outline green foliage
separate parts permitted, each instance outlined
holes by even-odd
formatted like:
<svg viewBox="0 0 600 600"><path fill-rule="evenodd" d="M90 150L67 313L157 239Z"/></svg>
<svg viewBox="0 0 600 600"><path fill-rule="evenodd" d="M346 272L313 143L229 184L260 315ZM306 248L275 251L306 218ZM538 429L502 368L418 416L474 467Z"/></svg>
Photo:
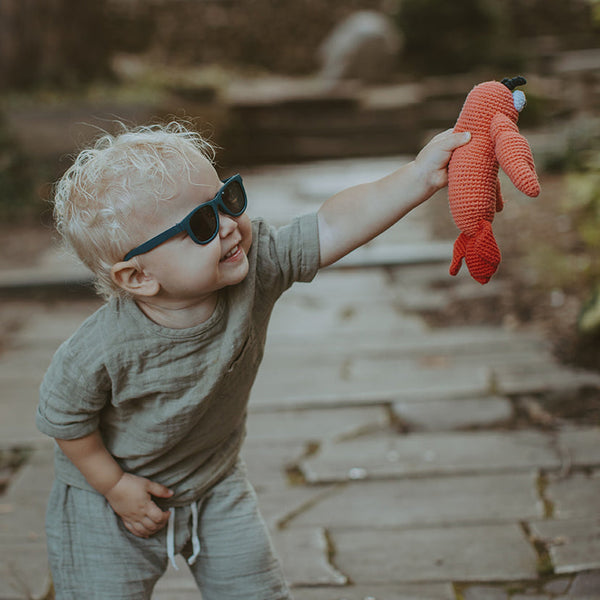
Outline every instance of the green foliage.
<svg viewBox="0 0 600 600"><path fill-rule="evenodd" d="M565 208L571 214L583 243L586 247L600 254L600 151L590 155L583 171L569 174L567 179L568 187L568 194L564 202Z"/></svg>
<svg viewBox="0 0 600 600"><path fill-rule="evenodd" d="M590 0L592 20L595 26L600 27L600 0Z"/></svg>
<svg viewBox="0 0 600 600"><path fill-rule="evenodd" d="M585 302L579 318L579 329L586 334L600 334L600 149L589 154L582 170L578 172L570 173L568 177L568 194L565 200L565 208L571 216L579 238L579 252L587 258L587 266L582 274L585 278L585 286L588 292L588 298Z"/></svg>
<svg viewBox="0 0 600 600"><path fill-rule="evenodd" d="M586 335L597 335L600 331L600 285L598 285L590 296L588 300L584 305L581 311L578 323L579 330Z"/></svg>
<svg viewBox="0 0 600 600"><path fill-rule="evenodd" d="M561 46L565 49L595 47L598 43L598 34L600 30L600 3L596 0L526 0L494 0L504 4L510 14L510 28L518 38L530 38L544 36L556 36L561 38Z"/></svg>
<svg viewBox="0 0 600 600"><path fill-rule="evenodd" d="M0 219L7 221L21 220L35 212L36 204L32 181L31 165L19 148L10 134L2 120L0 120Z"/></svg>
<svg viewBox="0 0 600 600"><path fill-rule="evenodd" d="M78 0L46 0L39 2L16 0L1 0L0 5L0 35L3 50L0 54L0 84L4 90L29 90L44 87L67 88L78 88L99 80L110 80L112 76L111 62L118 51L142 51L153 31L152 25L147 14L140 11L133 19L128 17L130 3L114 3L109 0L94 0L89 2Z"/></svg>
<svg viewBox="0 0 600 600"><path fill-rule="evenodd" d="M508 16L501 3L484 0L457 0L450 2L446 0L403 0L398 16L398 24L405 38L405 59L416 72L434 74L464 72L482 65L492 65L508 69L518 68L521 61L507 30Z"/></svg>

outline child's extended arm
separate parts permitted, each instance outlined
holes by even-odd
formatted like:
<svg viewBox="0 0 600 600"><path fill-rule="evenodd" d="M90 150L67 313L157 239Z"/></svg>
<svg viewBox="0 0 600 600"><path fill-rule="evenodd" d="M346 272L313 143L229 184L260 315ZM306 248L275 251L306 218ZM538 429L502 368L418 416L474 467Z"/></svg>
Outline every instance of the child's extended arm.
<svg viewBox="0 0 600 600"><path fill-rule="evenodd" d="M328 199L318 212L321 267L330 265L356 248L369 241L390 227L415 207L425 201L436 191L447 185L447 166L453 150L469 141L470 133L454 133L449 130L438 135L427 144L413 161L378 181L349 188Z"/></svg>
<svg viewBox="0 0 600 600"><path fill-rule="evenodd" d="M129 531L137 536L146 538L163 528L168 521L169 512L163 512L153 501L151 495L168 499L173 493L161 484L124 472L106 448L98 431L84 437L73 440L55 440L64 453L82 473L90 485L105 497L113 509L122 519L124 524Z"/></svg>

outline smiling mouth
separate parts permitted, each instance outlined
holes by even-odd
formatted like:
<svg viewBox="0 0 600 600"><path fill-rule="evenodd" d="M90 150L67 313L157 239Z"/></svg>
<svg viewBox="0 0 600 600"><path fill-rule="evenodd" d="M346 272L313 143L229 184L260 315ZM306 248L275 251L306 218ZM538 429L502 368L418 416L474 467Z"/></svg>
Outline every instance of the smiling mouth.
<svg viewBox="0 0 600 600"><path fill-rule="evenodd" d="M232 257L237 254L240 250L240 246L238 243L237 245L224 255L224 257L220 261L224 261Z"/></svg>

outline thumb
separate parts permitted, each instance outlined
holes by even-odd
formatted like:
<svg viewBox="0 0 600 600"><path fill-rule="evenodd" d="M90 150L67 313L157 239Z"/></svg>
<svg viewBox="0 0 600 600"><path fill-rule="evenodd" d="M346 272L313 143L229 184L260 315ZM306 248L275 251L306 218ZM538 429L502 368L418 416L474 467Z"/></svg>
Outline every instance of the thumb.
<svg viewBox="0 0 600 600"><path fill-rule="evenodd" d="M159 483L155 482L149 481L148 492L152 495L156 497L163 498L168 498L172 496L174 492L165 486Z"/></svg>
<svg viewBox="0 0 600 600"><path fill-rule="evenodd" d="M464 145L470 141L472 136L469 131L462 132L453 134L453 140L452 140L454 148Z"/></svg>

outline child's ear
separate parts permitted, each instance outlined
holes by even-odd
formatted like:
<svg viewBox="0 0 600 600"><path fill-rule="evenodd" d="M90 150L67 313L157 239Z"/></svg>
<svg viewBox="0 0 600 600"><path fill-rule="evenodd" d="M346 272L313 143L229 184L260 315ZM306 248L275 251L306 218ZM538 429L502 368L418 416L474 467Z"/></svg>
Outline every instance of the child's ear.
<svg viewBox="0 0 600 600"><path fill-rule="evenodd" d="M149 274L132 259L132 260L117 263L112 266L111 271L111 277L115 284L124 290L136 296L153 296L157 294L160 288L160 284L153 276Z"/></svg>

